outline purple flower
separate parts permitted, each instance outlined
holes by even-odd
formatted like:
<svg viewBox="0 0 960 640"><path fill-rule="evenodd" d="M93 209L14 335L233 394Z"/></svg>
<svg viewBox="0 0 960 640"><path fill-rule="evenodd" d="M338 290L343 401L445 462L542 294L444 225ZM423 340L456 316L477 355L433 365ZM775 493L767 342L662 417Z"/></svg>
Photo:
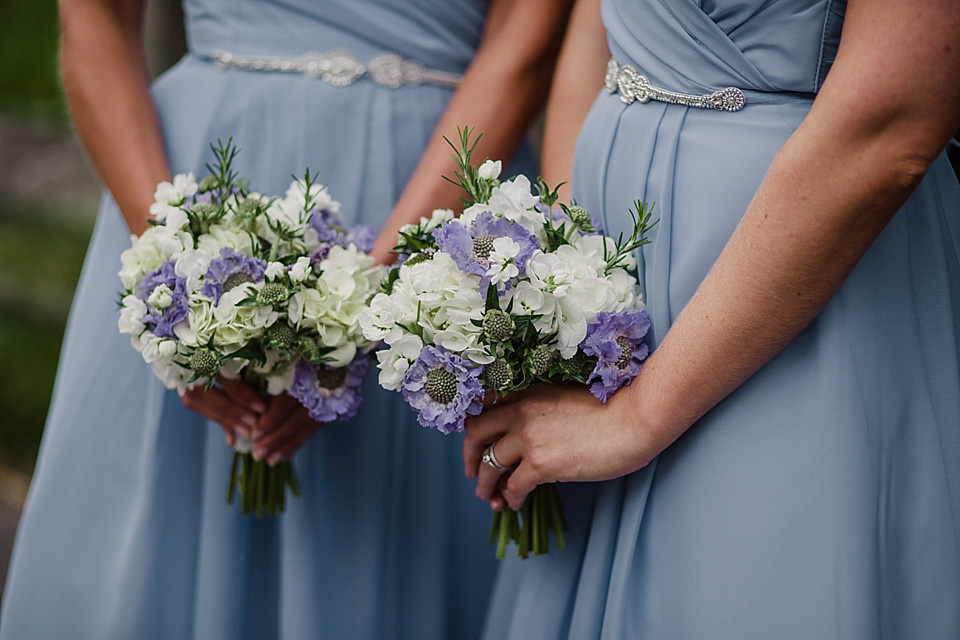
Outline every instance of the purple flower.
<svg viewBox="0 0 960 640"><path fill-rule="evenodd" d="M368 225L357 225L349 229L346 238L346 245L354 244L359 251L366 253L372 252L374 243L377 236L376 230L372 227Z"/></svg>
<svg viewBox="0 0 960 640"><path fill-rule="evenodd" d="M297 362L290 393L295 398L307 409L311 418L319 422L328 422L352 418L356 413L362 400L361 389L365 375L370 363L370 357L365 354L359 354L354 360L344 367L335 368L324 365L314 365L302 359Z"/></svg>
<svg viewBox="0 0 960 640"><path fill-rule="evenodd" d="M337 244L345 246L344 242L349 230L343 224L342 219L339 214L326 209L312 209L309 226L315 230L321 243L330 245Z"/></svg>
<svg viewBox="0 0 960 640"><path fill-rule="evenodd" d="M188 306L186 288L186 279L175 275L174 261L167 261L154 270L146 274L141 280L136 289L136 296L147 303L148 313L143 317L142 322L156 336L166 338L176 338L172 327L188 318ZM169 290L170 301L160 309L149 302L154 290L163 285Z"/></svg>
<svg viewBox="0 0 960 640"><path fill-rule="evenodd" d="M426 346L421 351L417 361L413 363L404 376L402 391L405 400L417 413L420 424L426 427L434 427L446 434L463 431L465 416L478 415L482 409L483 390L480 378L482 368L441 347Z"/></svg>
<svg viewBox="0 0 960 640"><path fill-rule="evenodd" d="M642 310L635 312L599 312L596 321L588 323L586 337L579 346L585 355L598 357L598 363L587 379L587 383L591 383L590 392L604 403L621 387L629 384L642 368L642 362L649 353L649 347L642 341L650 326L646 311Z"/></svg>
<svg viewBox="0 0 960 640"><path fill-rule="evenodd" d="M459 220L452 220L441 225L433 233L439 249L449 254L463 272L480 276L480 293L484 296L491 279L486 271L493 265L489 258L493 246L493 241L500 237L507 237L520 244L520 250L513 260L519 272L519 277L523 277L526 264L534 251L541 247L535 237L523 227L504 218L495 218L491 212L485 211L477 216L469 226L464 226Z"/></svg>
<svg viewBox="0 0 960 640"><path fill-rule="evenodd" d="M256 258L252 258L229 247L223 247L220 252L221 257L211 260L204 278L203 294L214 299L217 304L225 292L240 284L263 281L266 262Z"/></svg>

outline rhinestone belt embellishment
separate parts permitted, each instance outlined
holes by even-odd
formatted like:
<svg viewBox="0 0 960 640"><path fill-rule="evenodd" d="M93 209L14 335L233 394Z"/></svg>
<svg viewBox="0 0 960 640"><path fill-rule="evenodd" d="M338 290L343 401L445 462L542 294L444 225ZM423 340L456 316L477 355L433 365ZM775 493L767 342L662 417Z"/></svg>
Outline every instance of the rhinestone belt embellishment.
<svg viewBox="0 0 960 640"><path fill-rule="evenodd" d="M699 108L710 108L729 111L738 111L744 107L747 99L739 88L728 87L706 95L694 95L670 91L653 86L647 77L639 73L635 68L628 65L621 65L611 58L608 63L605 78L605 88L610 93L619 92L621 101L627 104L637 101L646 102L653 100Z"/></svg>
<svg viewBox="0 0 960 640"><path fill-rule="evenodd" d="M324 54L312 52L300 57L265 57L245 56L219 50L212 54L212 60L219 69L229 68L260 71L272 71L301 74L306 77L321 80L335 86L349 86L366 74L378 87L397 88L403 85L431 84L455 88L463 77L459 74L433 70L415 61L405 59L394 53L387 53L376 57L366 66L352 53L337 50Z"/></svg>

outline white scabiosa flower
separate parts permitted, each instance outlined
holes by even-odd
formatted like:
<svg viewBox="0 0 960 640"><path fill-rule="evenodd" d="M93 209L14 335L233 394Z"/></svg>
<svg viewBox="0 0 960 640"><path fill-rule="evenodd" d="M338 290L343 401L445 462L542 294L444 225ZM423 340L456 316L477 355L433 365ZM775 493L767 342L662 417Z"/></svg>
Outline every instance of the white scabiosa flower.
<svg viewBox="0 0 960 640"><path fill-rule="evenodd" d="M162 182L158 184L154 196L154 202L150 205L149 210L156 220L163 222L174 211L184 203L186 199L196 194L197 186L193 173L174 175L172 182Z"/></svg>
<svg viewBox="0 0 960 640"><path fill-rule="evenodd" d="M423 342L418 335L405 333L387 348L376 352L376 356L378 360L379 376L379 384L387 390L400 390L405 375L411 364L416 361L423 347Z"/></svg>

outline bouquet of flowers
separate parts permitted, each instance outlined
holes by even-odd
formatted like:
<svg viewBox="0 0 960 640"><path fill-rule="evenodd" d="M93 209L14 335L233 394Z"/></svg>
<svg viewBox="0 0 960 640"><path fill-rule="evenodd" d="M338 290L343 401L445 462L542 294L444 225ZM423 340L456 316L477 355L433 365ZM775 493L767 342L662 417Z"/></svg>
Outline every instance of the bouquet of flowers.
<svg viewBox="0 0 960 640"><path fill-rule="evenodd" d="M471 143L472 130L464 129L454 157L457 161L456 182L466 191L466 208L458 219L448 210L438 210L415 225L403 227L396 250L399 258L359 320L367 339L384 341L386 348L377 352L380 385L401 392L423 425L448 433L463 430L466 416L480 414L485 394L502 395L540 382L573 381L589 385L590 390L602 403L636 376L649 351L643 340L649 326L631 252L646 243L645 233L651 228L650 208L638 202L632 235L615 239L601 234L583 208L557 203L557 193L539 180L536 196L526 176L500 183L501 163L487 160L477 168L469 164L479 136ZM518 541L518 555L546 553L549 549L548 532L553 531L559 546L563 547L565 526L560 499L553 484L538 486L529 496L519 515L508 508L494 516L490 542L497 538L497 554L501 559L510 540Z"/></svg>
<svg viewBox="0 0 960 640"><path fill-rule="evenodd" d="M362 337L357 317L376 289L384 273L368 254L374 235L370 228L345 229L339 215L339 203L307 173L292 183L283 198L271 198L254 191L231 170L237 151L230 143L211 146L218 161L198 184L190 173L159 184L150 210L154 223L122 253L120 327L166 387L183 392L190 386L215 384L217 376L244 380L266 395L288 392L305 406L314 420L325 422L353 417L361 401L360 389L374 343ZM251 441L238 437L227 492L228 503L239 486L243 514L284 511L287 488L300 495L295 470L288 460L272 466L251 456Z"/></svg>

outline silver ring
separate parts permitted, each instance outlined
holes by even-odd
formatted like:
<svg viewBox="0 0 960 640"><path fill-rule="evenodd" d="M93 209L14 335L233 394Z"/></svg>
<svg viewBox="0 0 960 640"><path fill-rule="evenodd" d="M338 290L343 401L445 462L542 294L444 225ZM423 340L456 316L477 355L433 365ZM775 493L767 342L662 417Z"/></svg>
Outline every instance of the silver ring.
<svg viewBox="0 0 960 640"><path fill-rule="evenodd" d="M482 461L495 470L500 473L507 471L508 467L503 466L497 459L494 452L494 447L496 442L489 444L482 457Z"/></svg>

